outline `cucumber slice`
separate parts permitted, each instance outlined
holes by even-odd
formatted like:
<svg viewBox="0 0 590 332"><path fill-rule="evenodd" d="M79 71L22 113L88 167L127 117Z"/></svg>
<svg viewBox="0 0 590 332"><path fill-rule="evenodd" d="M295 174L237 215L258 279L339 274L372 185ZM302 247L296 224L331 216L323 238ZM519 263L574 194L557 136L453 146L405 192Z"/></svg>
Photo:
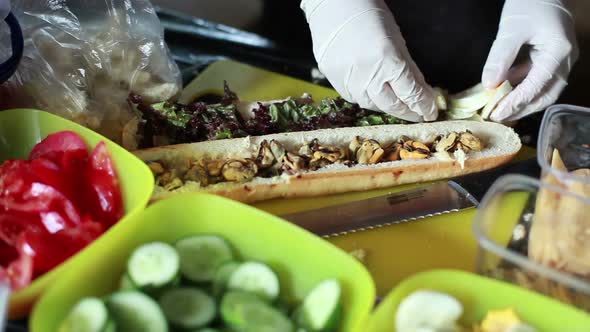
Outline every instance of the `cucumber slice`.
<svg viewBox="0 0 590 332"><path fill-rule="evenodd" d="M75 305L62 323L59 328L59 332L100 332L106 329L109 321L109 317L107 309L103 301L97 298L84 298Z"/></svg>
<svg viewBox="0 0 590 332"><path fill-rule="evenodd" d="M228 282L228 288L234 290L240 290L256 294L269 301L273 301L279 296L279 281L277 275L266 264L251 261L243 263L232 273Z"/></svg>
<svg viewBox="0 0 590 332"><path fill-rule="evenodd" d="M179 256L175 249L170 245L162 242L153 242L138 247L132 254L128 262L127 271L132 283L141 288L145 287L152 288L156 288L164 286L174 281L178 274L180 263Z"/></svg>
<svg viewBox="0 0 590 332"><path fill-rule="evenodd" d="M269 305L254 294L240 291L229 291L223 298L221 304L221 316L223 320L232 330L244 332L291 332L295 329L292 323L283 313Z"/></svg>
<svg viewBox="0 0 590 332"><path fill-rule="evenodd" d="M289 315L291 311L292 305L286 301L280 298L273 304L275 305L273 306L286 315L289 316Z"/></svg>
<svg viewBox="0 0 590 332"><path fill-rule="evenodd" d="M414 331L420 328L439 331L449 331L456 330L457 324L464 311L463 306L459 300L448 294L436 291L423 289L413 292L402 300L398 306L394 324L396 331Z"/></svg>
<svg viewBox="0 0 590 332"><path fill-rule="evenodd" d="M329 279L320 283L315 287L311 291L305 298L302 305L302 313L303 327L311 331L332 331L336 330L339 324L342 309L341 304L341 288L339 282L333 279Z"/></svg>
<svg viewBox="0 0 590 332"><path fill-rule="evenodd" d="M135 332L167 332L168 328L165 316L156 302L148 296L138 291L123 291L112 294L107 301L107 306L116 325L118 331Z"/></svg>
<svg viewBox="0 0 590 332"><path fill-rule="evenodd" d="M213 280L216 271L223 263L233 260L233 254L230 246L223 238L213 235L202 235L198 236L194 236L182 239L176 242L175 247L179 254L180 258L180 269L183 276L189 280L195 282L208 282Z"/></svg>
<svg viewBox="0 0 590 332"><path fill-rule="evenodd" d="M115 320L109 319L105 328L103 331L104 332L116 332L116 325L114 321Z"/></svg>
<svg viewBox="0 0 590 332"><path fill-rule="evenodd" d="M125 273L122 277L119 284L119 290L123 291L126 290L134 290L137 288L132 281L127 273Z"/></svg>
<svg viewBox="0 0 590 332"><path fill-rule="evenodd" d="M196 288L183 287L169 290L164 293L160 298L159 303L166 318L175 326L187 329L199 328L205 326L213 320L216 314L216 308L215 301L208 295L204 292Z"/></svg>
<svg viewBox="0 0 590 332"><path fill-rule="evenodd" d="M233 262L228 262L220 266L215 273L213 281L212 290L214 296L221 296L225 290L227 286L229 280L231 276L239 266L241 264L231 261Z"/></svg>
<svg viewBox="0 0 590 332"><path fill-rule="evenodd" d="M296 324L298 328L301 328L303 326L307 325L304 319L303 310L302 306L298 306L291 314L290 319Z"/></svg>

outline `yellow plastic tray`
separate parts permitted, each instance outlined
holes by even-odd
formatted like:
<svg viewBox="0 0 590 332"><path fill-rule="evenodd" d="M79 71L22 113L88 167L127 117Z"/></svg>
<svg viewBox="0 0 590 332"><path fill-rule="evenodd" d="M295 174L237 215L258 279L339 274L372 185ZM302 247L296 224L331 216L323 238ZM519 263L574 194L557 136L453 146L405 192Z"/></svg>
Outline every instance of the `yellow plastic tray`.
<svg viewBox="0 0 590 332"><path fill-rule="evenodd" d="M374 230L354 233L329 240L346 251L361 250L366 254L364 262L375 280L379 294L384 295L396 284L403 279L417 272L438 268L445 268L474 271L477 251L477 244L471 229L471 222L475 214L475 208L456 213L428 218L421 221L395 225ZM236 92L239 98L246 101L279 99L289 96L299 96L305 92L310 93L316 100L326 97L334 97L338 95L334 90L265 70L229 60L224 60L212 64L187 86L180 98L182 102L189 102L202 94L215 93L222 93L224 79L228 82L231 89ZM425 183L369 191L310 198L284 199L259 203L254 206L274 214L283 214L339 204L419 187ZM535 157L535 150L524 148L518 157L520 159Z"/></svg>

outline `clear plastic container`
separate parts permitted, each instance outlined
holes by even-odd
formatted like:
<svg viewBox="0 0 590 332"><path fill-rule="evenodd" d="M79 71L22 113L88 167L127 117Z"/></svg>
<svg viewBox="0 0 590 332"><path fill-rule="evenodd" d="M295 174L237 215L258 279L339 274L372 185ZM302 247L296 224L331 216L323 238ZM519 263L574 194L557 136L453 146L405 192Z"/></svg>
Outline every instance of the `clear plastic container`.
<svg viewBox="0 0 590 332"><path fill-rule="evenodd" d="M590 184L590 176L580 176L572 173L571 171L582 168L590 168L590 108L586 108L570 105L560 104L549 107L544 115L540 129L537 150L537 155L538 161L542 169L542 179L546 179L547 175L551 174L559 181L565 183L570 183L573 181L578 181L586 184ZM559 151L562 159L568 170L566 171L552 167L551 163L553 154L555 149Z"/></svg>
<svg viewBox="0 0 590 332"><path fill-rule="evenodd" d="M517 175L507 175L497 180L481 202L473 225L473 229L479 245L477 264L477 270L480 274L513 283L552 297L590 312L590 243L590 220L587 216L590 206L590 199L535 179Z"/></svg>

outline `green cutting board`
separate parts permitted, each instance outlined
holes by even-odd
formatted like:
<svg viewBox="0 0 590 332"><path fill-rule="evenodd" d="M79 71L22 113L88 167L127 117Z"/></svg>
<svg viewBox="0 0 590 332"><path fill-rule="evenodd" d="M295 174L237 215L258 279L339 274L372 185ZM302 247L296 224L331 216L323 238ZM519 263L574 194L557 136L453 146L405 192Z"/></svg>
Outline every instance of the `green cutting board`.
<svg viewBox="0 0 590 332"><path fill-rule="evenodd" d="M353 233L329 239L331 242L349 252L357 250L365 254L364 263L372 274L377 286L378 294L383 295L403 279L418 272L433 269L454 269L474 271L477 251L477 244L472 232L471 224L476 209L469 209L460 212L443 215L403 224L399 224L367 231ZM247 101L281 99L290 96L299 96L306 92L311 94L316 100L326 97L339 96L334 90L276 73L229 60L224 60L212 64L188 85L180 98L180 102L189 102L201 95L212 93L222 94L223 90L223 80L227 81L231 89L243 100ZM363 192L348 193L321 197L271 200L253 205L274 214L282 214L324 207L410 189L425 185L406 185ZM517 158L522 159L533 157L536 151L525 147Z"/></svg>

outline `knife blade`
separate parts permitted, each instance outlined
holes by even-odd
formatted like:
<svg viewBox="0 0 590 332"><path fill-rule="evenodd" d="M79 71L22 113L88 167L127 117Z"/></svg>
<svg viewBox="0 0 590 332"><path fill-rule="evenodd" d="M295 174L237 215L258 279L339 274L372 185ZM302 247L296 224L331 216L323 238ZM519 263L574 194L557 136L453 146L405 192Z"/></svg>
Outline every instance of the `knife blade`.
<svg viewBox="0 0 590 332"><path fill-rule="evenodd" d="M458 177L447 181L433 183L414 189L347 203L311 210L282 215L280 217L322 237L330 237L377 228L389 225L413 221L444 214L456 212L477 206L487 190L498 177L510 173L515 173L538 177L540 173L540 168L535 158L503 166L490 170Z"/></svg>

